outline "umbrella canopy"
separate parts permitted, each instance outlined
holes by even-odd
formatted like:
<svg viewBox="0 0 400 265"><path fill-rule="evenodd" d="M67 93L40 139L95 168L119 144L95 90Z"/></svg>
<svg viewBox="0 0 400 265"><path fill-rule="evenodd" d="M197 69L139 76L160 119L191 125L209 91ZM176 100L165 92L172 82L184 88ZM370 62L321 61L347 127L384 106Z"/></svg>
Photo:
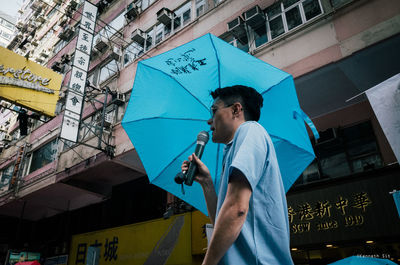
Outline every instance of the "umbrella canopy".
<svg viewBox="0 0 400 265"><path fill-rule="evenodd" d="M395 265L397 264L387 259L374 258L370 257L354 256L353 256L328 264L331 265Z"/></svg>
<svg viewBox="0 0 400 265"><path fill-rule="evenodd" d="M210 118L210 108L213 102L210 92L219 87L242 85L253 87L264 96L264 106L261 111L260 122L270 134L275 146L286 192L302 172L315 157L305 126L304 120L310 125L317 136L315 128L299 106L292 76L234 47L211 34L206 35L164 53L139 62L130 100L122 122L124 128L137 151L151 182L180 198L206 214L207 210L201 187L198 183L185 187L186 192L182 194L181 187L174 182L174 177L180 170L181 163L194 151L197 134L203 130L210 131L206 121ZM214 143L207 143L202 159L208 167L214 178L218 178L221 170L222 146Z"/></svg>

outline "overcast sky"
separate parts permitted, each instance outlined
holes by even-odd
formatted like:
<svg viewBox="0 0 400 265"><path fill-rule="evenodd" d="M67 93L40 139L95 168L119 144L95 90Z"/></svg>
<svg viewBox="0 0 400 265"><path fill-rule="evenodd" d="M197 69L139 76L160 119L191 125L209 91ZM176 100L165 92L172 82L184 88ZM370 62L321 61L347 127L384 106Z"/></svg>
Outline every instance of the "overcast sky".
<svg viewBox="0 0 400 265"><path fill-rule="evenodd" d="M18 10L21 6L23 2L23 0L0 0L0 10L7 14L17 18L18 16L17 10L18 12Z"/></svg>

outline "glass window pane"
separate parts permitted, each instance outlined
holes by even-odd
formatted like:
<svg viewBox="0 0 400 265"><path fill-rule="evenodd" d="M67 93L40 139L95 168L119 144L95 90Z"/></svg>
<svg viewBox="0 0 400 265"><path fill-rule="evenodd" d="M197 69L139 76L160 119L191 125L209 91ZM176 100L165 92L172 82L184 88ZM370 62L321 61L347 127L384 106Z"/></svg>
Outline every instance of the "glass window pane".
<svg viewBox="0 0 400 265"><path fill-rule="evenodd" d="M303 2L303 6L306 18L306 20L309 20L313 18L322 13L318 0L307 0Z"/></svg>
<svg viewBox="0 0 400 265"><path fill-rule="evenodd" d="M196 16L199 16L205 13L205 0L196 0Z"/></svg>
<svg viewBox="0 0 400 265"><path fill-rule="evenodd" d="M100 69L99 84L100 84L116 73L117 73L118 69L117 62L114 60L111 61Z"/></svg>
<svg viewBox="0 0 400 265"><path fill-rule="evenodd" d="M289 7L298 2L300 1L298 0L284 0L282 1L285 9Z"/></svg>
<svg viewBox="0 0 400 265"><path fill-rule="evenodd" d="M258 27L254 29L254 34L256 47L257 47L267 42L268 41L267 36L266 28L265 24L263 24Z"/></svg>
<svg viewBox="0 0 400 265"><path fill-rule="evenodd" d="M146 39L145 44L146 45L145 49L148 50L153 46L153 37L154 29L150 30L146 35Z"/></svg>
<svg viewBox="0 0 400 265"><path fill-rule="evenodd" d="M299 6L296 6L285 13L288 27L288 30L290 30L296 27L301 24L302 24L302 21L300 13Z"/></svg>
<svg viewBox="0 0 400 265"><path fill-rule="evenodd" d="M0 187L7 185L8 185L11 178L13 174L14 170L14 164L13 164L2 170L2 173L0 183Z"/></svg>
<svg viewBox="0 0 400 265"><path fill-rule="evenodd" d="M281 3L279 2L277 2L267 8L266 11L269 19L270 19L276 15L280 14L282 12L281 7Z"/></svg>
<svg viewBox="0 0 400 265"><path fill-rule="evenodd" d="M354 1L352 0L331 0L330 2L332 6L336 8L341 6L349 2Z"/></svg>
<svg viewBox="0 0 400 265"><path fill-rule="evenodd" d="M186 11L183 13L183 25L186 25L189 21L190 23L191 17L191 11L190 9Z"/></svg>
<svg viewBox="0 0 400 265"><path fill-rule="evenodd" d="M279 16L274 19L270 21L269 22L271 34L271 38L273 39L278 36L284 33L284 28L282 18L282 16Z"/></svg>
<svg viewBox="0 0 400 265"><path fill-rule="evenodd" d="M125 22L125 18L124 16L125 12L122 12L121 14L112 20L109 24L109 28L111 35L115 33L123 27Z"/></svg>
<svg viewBox="0 0 400 265"><path fill-rule="evenodd" d="M247 36L243 36L243 37L237 39L236 46L238 48L246 52L248 52L249 51L248 40Z"/></svg>
<svg viewBox="0 0 400 265"><path fill-rule="evenodd" d="M382 161L379 155L377 154L373 155L372 155L360 158L361 159L353 160L352 162L353 170L355 173L358 172L362 172L368 170L375 169L373 168L378 168L382 166Z"/></svg>
<svg viewBox="0 0 400 265"><path fill-rule="evenodd" d="M133 42L125 49L124 56L124 65L125 65L131 62L143 53L143 47L138 44L139 43Z"/></svg>
<svg viewBox="0 0 400 265"><path fill-rule="evenodd" d="M328 157L320 159L320 163L322 172L324 177L339 177L349 175L351 174L351 171L347 161L345 153L341 153Z"/></svg>
<svg viewBox="0 0 400 265"><path fill-rule="evenodd" d="M31 164L29 172L30 173L38 169L39 169L48 164L56 159L58 143L55 139L53 141L45 145L37 150L33 152L32 157Z"/></svg>
<svg viewBox="0 0 400 265"><path fill-rule="evenodd" d="M174 20L174 30L176 30L180 28L181 24L181 17L179 16L180 17L176 17Z"/></svg>
<svg viewBox="0 0 400 265"><path fill-rule="evenodd" d="M302 176L303 182L301 183L306 183L318 180L320 179L320 175L318 167L318 162L317 164L316 160L308 166L303 172Z"/></svg>

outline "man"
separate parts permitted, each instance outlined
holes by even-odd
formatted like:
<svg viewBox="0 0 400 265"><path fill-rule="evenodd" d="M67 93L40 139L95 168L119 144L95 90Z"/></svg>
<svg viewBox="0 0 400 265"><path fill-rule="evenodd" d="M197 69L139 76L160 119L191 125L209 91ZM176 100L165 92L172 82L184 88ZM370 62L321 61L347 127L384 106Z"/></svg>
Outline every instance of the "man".
<svg viewBox="0 0 400 265"><path fill-rule="evenodd" d="M238 85L230 87L220 88L211 93L214 102L211 108L212 116L208 123L212 129L212 142L226 144L224 151L222 172L221 176L214 185L208 168L193 153L188 159L198 164L198 173L194 179L201 184L206 200L209 215L214 227L213 234L202 265L217 264L224 264L228 265L273 264L280 265L293 264L290 253L289 244L289 232L286 199L279 168L273 144L266 130L258 122L263 101L262 96L252 88ZM188 170L189 160L182 163L182 171Z"/></svg>

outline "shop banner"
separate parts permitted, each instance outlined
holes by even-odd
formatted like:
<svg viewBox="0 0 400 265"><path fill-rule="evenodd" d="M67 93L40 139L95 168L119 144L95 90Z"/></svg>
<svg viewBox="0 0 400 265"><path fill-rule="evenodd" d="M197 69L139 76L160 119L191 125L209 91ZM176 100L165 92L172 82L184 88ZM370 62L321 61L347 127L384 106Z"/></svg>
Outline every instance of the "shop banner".
<svg viewBox="0 0 400 265"><path fill-rule="evenodd" d="M126 264L133 265L138 264L142 265L165 264L192 264L191 241L191 213L180 215L175 215L166 220L161 219L109 229L88 233L73 236L72 239L68 265L83 264L93 264L87 260L88 256L94 257L87 254L90 247L99 248L99 258L96 264L103 265L121 265Z"/></svg>
<svg viewBox="0 0 400 265"><path fill-rule="evenodd" d="M51 117L55 116L56 104L59 98L59 94L62 80L62 75L54 72L52 70L34 62L3 47L0 47L0 87L0 98L4 99L12 103Z"/></svg>

